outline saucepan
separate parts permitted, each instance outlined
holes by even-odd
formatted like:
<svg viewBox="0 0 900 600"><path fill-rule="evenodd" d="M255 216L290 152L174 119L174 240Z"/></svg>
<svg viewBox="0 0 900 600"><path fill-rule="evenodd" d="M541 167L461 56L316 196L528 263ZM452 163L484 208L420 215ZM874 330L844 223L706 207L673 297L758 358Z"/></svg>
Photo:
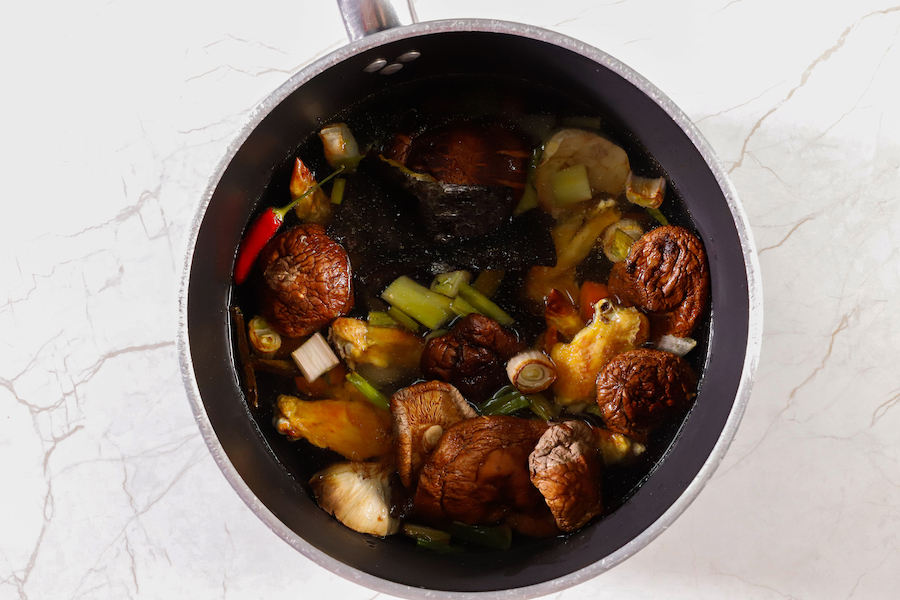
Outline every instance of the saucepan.
<svg viewBox="0 0 900 600"><path fill-rule="evenodd" d="M185 385L201 433L230 485L264 523L300 553L336 574L378 591L409 598L524 598L556 592L599 575L643 548L681 515L709 479L731 443L748 400L760 350L762 301L758 262L748 223L729 177L696 127L661 91L624 64L605 53L569 37L528 25L486 20L451 20L419 23L407 2L339 0L351 42L299 71L258 106L227 148L209 183L189 230L180 299L179 354ZM702 381L696 403L651 473L620 507L600 521L568 535L516 546L509 551L448 556L419 550L411 545L352 532L317 507L306 482L293 476L280 459L272 428L254 418L243 395L234 354L229 310L235 254L245 228L278 167L307 138L338 111L384 91L425 78L433 80L462 74L486 79L509 78L565 93L603 114L657 162L677 192L709 255L712 302Z"/></svg>

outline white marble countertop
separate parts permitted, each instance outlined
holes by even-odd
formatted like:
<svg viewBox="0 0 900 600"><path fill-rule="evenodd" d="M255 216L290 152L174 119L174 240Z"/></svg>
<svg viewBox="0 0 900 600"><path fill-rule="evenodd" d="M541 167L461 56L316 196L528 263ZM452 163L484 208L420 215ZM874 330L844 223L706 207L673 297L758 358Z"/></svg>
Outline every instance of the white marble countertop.
<svg viewBox="0 0 900 600"><path fill-rule="evenodd" d="M345 598L388 598L334 576L296 552L259 521L228 485L202 440L184 391L174 343L185 231L216 162L254 105L302 66L347 42L335 3L327 1L84 0L79 2L19 3L5 9L2 28L4 213L0 221L0 284L5 298L0 314L0 598ZM536 25L583 40L620 59L660 87L698 126L727 167L751 223L763 274L765 329L756 383L735 441L709 484L675 524L634 557L595 579L552 596L561 599L895 599L900 578L900 153L900 5L882 0L830 3L807 0L634 0L602 3L583 0L417 0L419 20L461 17L497 18Z"/></svg>

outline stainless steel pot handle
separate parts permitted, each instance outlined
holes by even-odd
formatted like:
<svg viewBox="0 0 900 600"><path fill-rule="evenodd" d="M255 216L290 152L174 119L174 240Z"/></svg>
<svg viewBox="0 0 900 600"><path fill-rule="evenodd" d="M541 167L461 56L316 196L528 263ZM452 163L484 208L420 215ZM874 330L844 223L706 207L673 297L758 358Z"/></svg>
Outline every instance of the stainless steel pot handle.
<svg viewBox="0 0 900 600"><path fill-rule="evenodd" d="M411 0L337 0L342 17L351 42L356 41L370 34L392 28L417 23L417 18Z"/></svg>

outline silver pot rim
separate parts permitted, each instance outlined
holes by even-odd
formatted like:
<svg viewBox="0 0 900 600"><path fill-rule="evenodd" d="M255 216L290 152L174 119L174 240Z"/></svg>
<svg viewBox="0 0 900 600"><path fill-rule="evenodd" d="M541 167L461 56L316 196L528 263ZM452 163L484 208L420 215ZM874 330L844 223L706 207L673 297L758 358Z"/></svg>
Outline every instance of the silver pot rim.
<svg viewBox="0 0 900 600"><path fill-rule="evenodd" d="M373 34L344 46L302 68L255 107L225 149L209 180L185 235L184 258L178 302L177 352L187 395L202 436L214 459L229 483L254 514L278 536L314 563L343 578L378 592L405 598L461 600L474 597L485 600L527 599L558 592L594 578L630 557L665 531L690 505L718 467L732 442L748 402L760 355L763 324L762 287L758 257L747 217L738 199L736 190L721 162L694 123L660 90L637 72L605 52L573 38L540 27L499 20L458 19L418 23ZM188 289L192 260L201 224L216 187L235 154L251 133L280 102L316 75L352 57L387 43L435 33L474 32L512 35L549 43L581 55L607 68L628 81L659 105L684 132L701 154L726 198L741 244L747 276L749 307L747 349L735 400L725 425L711 453L693 480L665 513L631 541L603 559L567 575L535 585L505 590L478 592L458 592L429 590L388 581L348 566L312 546L279 520L252 492L227 456L212 427L198 388L189 345L187 323Z"/></svg>

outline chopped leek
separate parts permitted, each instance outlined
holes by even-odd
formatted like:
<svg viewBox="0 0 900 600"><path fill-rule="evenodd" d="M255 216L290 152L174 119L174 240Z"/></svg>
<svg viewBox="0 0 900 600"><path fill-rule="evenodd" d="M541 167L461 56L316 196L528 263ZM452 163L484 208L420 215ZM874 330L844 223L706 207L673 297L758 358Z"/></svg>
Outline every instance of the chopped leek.
<svg viewBox="0 0 900 600"><path fill-rule="evenodd" d="M444 325L453 315L451 308L451 299L430 290L406 276L401 276L392 282L381 295L384 300L430 329L436 329Z"/></svg>
<svg viewBox="0 0 900 600"><path fill-rule="evenodd" d="M678 337L670 334L662 335L657 345L657 349L663 351L671 353L681 357L685 356L689 352L697 345L697 341L688 337Z"/></svg>
<svg viewBox="0 0 900 600"><path fill-rule="evenodd" d="M508 550L511 546L512 534L510 526L505 524L490 526L470 525L455 521L451 523L449 530L452 537L458 539L492 549Z"/></svg>
<svg viewBox="0 0 900 600"><path fill-rule="evenodd" d="M666 180L664 177L654 178L649 178L636 175L631 171L626 180L625 189L626 197L628 201L639 206L657 209L663 203L666 187Z"/></svg>
<svg viewBox="0 0 900 600"><path fill-rule="evenodd" d="M423 538L415 538L417 547L426 549L444 554L450 554L463 552L465 549L459 546L434 540L430 540Z"/></svg>
<svg viewBox="0 0 900 600"><path fill-rule="evenodd" d="M270 326L265 318L261 316L256 316L250 320L248 327L248 334L249 340L254 349L265 356L268 356L279 350L282 344L281 336Z"/></svg>
<svg viewBox="0 0 900 600"><path fill-rule="evenodd" d="M483 315L494 319L502 325L508 326L514 322L514 319L493 302L489 298L467 283L461 281L459 289L459 294L463 299L474 307L476 311Z"/></svg>
<svg viewBox="0 0 900 600"><path fill-rule="evenodd" d="M504 386L489 399L479 406L479 412L485 416L508 415L530 406L529 400L520 392L511 386Z"/></svg>
<svg viewBox="0 0 900 600"><path fill-rule="evenodd" d="M390 410L390 400L383 394L373 386L356 371L352 371L345 376L348 381L373 404L378 407L386 410Z"/></svg>
<svg viewBox="0 0 900 600"><path fill-rule="evenodd" d="M326 160L334 169L342 165L347 168L348 172L354 170L362 158L357 142L348 126L343 123L335 123L322 128L319 132L319 136L322 142Z"/></svg>
<svg viewBox="0 0 900 600"><path fill-rule="evenodd" d="M553 173L551 177L551 184L555 203L559 206L564 206L592 199L593 194L590 185L586 164L580 163Z"/></svg>
<svg viewBox="0 0 900 600"><path fill-rule="evenodd" d="M529 402L529 407L532 411L536 415L543 420L548 421L557 416L558 411L558 407L541 394L530 394L526 396Z"/></svg>
<svg viewBox="0 0 900 600"><path fill-rule="evenodd" d="M397 327L401 324L391 316L388 312L380 311L370 311L367 317L367 321L370 327Z"/></svg>
<svg viewBox="0 0 900 600"><path fill-rule="evenodd" d="M669 223L668 219L664 216L660 210L656 208L647 208L646 211L658 222L662 225L668 225Z"/></svg>
<svg viewBox="0 0 900 600"><path fill-rule="evenodd" d="M499 289L505 275L505 270L487 269L480 272L471 286L484 295L489 298L493 297Z"/></svg>
<svg viewBox="0 0 900 600"><path fill-rule="evenodd" d="M408 523L404 523L402 527L403 534L416 539L424 539L445 544L450 542L451 536L448 532L422 525Z"/></svg>
<svg viewBox="0 0 900 600"><path fill-rule="evenodd" d="M334 180L332 187L330 200L332 204L338 205L342 203L344 191L346 186L346 179L342 178L338 178Z"/></svg>
<svg viewBox="0 0 900 600"><path fill-rule="evenodd" d="M420 326L417 321L396 307L392 306L388 309L388 315L403 326L413 332L417 332Z"/></svg>
<svg viewBox="0 0 900 600"><path fill-rule="evenodd" d="M615 226L610 237L609 244L604 244L604 249L608 257L615 262L619 262L626 259L631 247L635 240L625 232Z"/></svg>
<svg viewBox="0 0 900 600"><path fill-rule="evenodd" d="M514 215L520 215L538 206L538 197L537 192L534 186L531 182L527 182L523 194L514 210Z"/></svg>
<svg viewBox="0 0 900 600"><path fill-rule="evenodd" d="M454 272L443 273L436 276L431 285L430 289L443 295L452 298L457 296L459 288L461 282L467 282L471 281L472 274L464 270L452 271Z"/></svg>
<svg viewBox="0 0 900 600"><path fill-rule="evenodd" d="M313 381L326 372L341 363L339 359L321 333L317 332L290 354L307 381Z"/></svg>
<svg viewBox="0 0 900 600"><path fill-rule="evenodd" d="M460 296L458 296L452 300L451 309L457 316L463 317L469 314L477 312L475 308Z"/></svg>

